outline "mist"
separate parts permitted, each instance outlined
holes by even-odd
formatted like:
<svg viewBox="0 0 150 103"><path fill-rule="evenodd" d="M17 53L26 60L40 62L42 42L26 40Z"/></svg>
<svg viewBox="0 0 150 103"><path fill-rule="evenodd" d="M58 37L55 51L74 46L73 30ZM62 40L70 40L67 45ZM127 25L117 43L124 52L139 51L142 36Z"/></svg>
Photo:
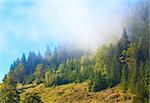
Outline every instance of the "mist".
<svg viewBox="0 0 150 103"><path fill-rule="evenodd" d="M128 13L129 2L125 2L124 0L117 1L113 0L103 1L65 1L67 0L59 1L61 0L55 1L45 1L37 0L33 2L19 2L21 3L11 2L11 8L7 8L9 11L7 15L10 16L4 20L8 20L4 23L5 25L4 30L1 31L1 34L6 34L2 37L7 39L7 36L10 36L20 43L20 42L24 41L23 45L24 45L30 49L34 48L39 50L43 46L56 44L57 45L62 44L64 45L71 44L78 48L87 49L95 49L103 44L116 42L121 36L123 31L124 23ZM4 2L1 8L6 9L6 7L10 5L10 3L6 3ZM12 41L8 41L7 45L11 44ZM32 47L25 44L32 44ZM6 33L6 30L12 33ZM16 47L17 49L17 45L15 43Z"/></svg>
<svg viewBox="0 0 150 103"><path fill-rule="evenodd" d="M33 36L32 38L40 39L43 38L51 39L57 44L62 44L66 45L67 44L71 44L81 49L95 49L103 44L110 43L110 42L114 43L115 42L121 37L123 28L124 26L124 21L126 17L127 13L127 11L125 7L121 1L115 2L115 1L111 3L109 2L94 2L90 3L86 2L61 2L63 3L57 2L52 2L46 3L48 2L40 3L35 3L33 7L30 15L35 15L38 22L39 23L43 25L43 27L38 27L35 31L37 32L33 34L29 34Z"/></svg>
<svg viewBox="0 0 150 103"><path fill-rule="evenodd" d="M16 58L21 57L24 52L27 56L30 51L34 51L37 53L39 50L43 55L48 44L52 48L59 45L67 46L72 49L89 50L95 51L98 47L104 44L115 43L121 37L123 30L125 26L126 19L129 15L130 8L134 0L133 1L125 0L106 0L108 1L101 0L97 1L97 0L65 0L25 0L15 1L7 0L9 1L0 0L0 60L1 64L0 65L1 70L0 79L9 71L9 67L12 61Z"/></svg>

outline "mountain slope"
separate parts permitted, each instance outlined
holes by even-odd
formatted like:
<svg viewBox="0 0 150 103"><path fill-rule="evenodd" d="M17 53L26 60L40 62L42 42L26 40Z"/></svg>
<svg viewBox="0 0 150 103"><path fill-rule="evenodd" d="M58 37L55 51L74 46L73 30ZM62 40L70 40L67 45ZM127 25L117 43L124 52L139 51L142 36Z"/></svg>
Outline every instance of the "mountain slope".
<svg viewBox="0 0 150 103"><path fill-rule="evenodd" d="M88 85L85 81L84 83L75 83L63 85L52 87L46 87L42 84L36 86L28 87L26 90L25 88L23 93L21 93L21 98L23 98L25 93L29 92L30 93L37 92L38 94L41 98L44 103L130 103L131 101L131 97L126 95L127 94L123 93L120 91L118 86L116 87L110 88L99 92L89 93L88 90Z"/></svg>

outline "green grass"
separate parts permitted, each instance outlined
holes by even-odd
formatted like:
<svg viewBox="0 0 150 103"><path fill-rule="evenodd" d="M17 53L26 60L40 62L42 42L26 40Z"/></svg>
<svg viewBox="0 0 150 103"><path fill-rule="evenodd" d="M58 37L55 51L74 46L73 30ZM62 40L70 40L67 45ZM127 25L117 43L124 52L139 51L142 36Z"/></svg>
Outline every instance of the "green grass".
<svg viewBox="0 0 150 103"><path fill-rule="evenodd" d="M87 89L88 88L88 84L85 82L83 83L76 83L68 84L52 87L46 87L42 84L40 84L34 87L35 86L28 87L30 86L26 86L29 88L23 90L25 91L21 94L21 98L23 97L25 92L37 92L41 98L44 103L131 103L131 101L130 96L120 91L119 87L110 88L108 89L97 92L89 93Z"/></svg>

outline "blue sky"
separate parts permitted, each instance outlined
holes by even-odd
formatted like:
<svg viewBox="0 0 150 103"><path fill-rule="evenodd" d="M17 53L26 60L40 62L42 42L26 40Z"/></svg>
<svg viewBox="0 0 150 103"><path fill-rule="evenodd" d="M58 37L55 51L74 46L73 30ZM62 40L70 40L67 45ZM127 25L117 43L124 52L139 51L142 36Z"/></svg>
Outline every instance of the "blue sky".
<svg viewBox="0 0 150 103"><path fill-rule="evenodd" d="M124 25L124 20L133 1L127 0L0 0L0 81L6 73L8 73L10 65L13 61L19 57L24 53L28 56L29 51L33 51L37 52L39 51L43 53L46 49L46 45L51 45L65 43L63 44L72 43L80 48L89 48L87 47L94 48L109 41L113 42L113 38L118 39L122 33L122 29Z"/></svg>

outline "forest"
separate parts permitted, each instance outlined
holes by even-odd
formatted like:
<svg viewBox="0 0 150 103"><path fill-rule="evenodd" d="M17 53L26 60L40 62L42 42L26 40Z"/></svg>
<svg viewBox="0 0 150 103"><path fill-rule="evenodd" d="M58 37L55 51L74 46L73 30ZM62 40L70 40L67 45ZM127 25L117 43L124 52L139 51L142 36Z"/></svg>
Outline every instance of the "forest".
<svg viewBox="0 0 150 103"><path fill-rule="evenodd" d="M10 66L10 70L8 74L6 74L0 86L0 103L42 103L41 97L35 93L29 94L25 94L25 97L22 99L20 99L20 95L21 91L17 88L17 84L27 85L31 84L35 85L44 84L45 87L53 87L66 84L88 82L88 92L96 92L117 86L119 86L124 93L129 93L133 95L132 99L133 103L149 103L150 93L150 83L149 78L150 74L149 59L149 18L150 20L149 13L149 4L145 5L140 4L138 5L135 17L129 19L133 22L132 25L128 25L122 29L122 36L117 43L113 43L107 44L101 46L94 52L88 51L84 51L69 47L65 46L59 45L52 49L50 46L47 46L44 57L40 52L36 54L34 51L29 52L29 54L27 57L24 53L21 58L14 60ZM137 15L141 20L137 19Z"/></svg>

